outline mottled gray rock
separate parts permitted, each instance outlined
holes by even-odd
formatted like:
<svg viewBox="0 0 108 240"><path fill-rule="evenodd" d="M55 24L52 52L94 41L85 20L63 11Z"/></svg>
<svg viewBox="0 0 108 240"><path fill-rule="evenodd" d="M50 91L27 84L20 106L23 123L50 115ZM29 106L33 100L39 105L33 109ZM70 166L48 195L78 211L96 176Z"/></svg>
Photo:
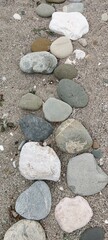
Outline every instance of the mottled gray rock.
<svg viewBox="0 0 108 240"><path fill-rule="evenodd" d="M57 129L55 133L55 137L56 143L58 147L59 148L64 152L73 153L71 154L76 154L87 151L92 145L92 140L88 132L84 126L78 121L74 119L69 119L65 121L57 128Z"/></svg>
<svg viewBox="0 0 108 240"><path fill-rule="evenodd" d="M26 140L30 140L40 142L38 141L43 141L48 138L53 131L53 129L52 125L43 119L35 116L35 115L30 114L25 116L21 119L20 120L19 122L21 129L25 136Z"/></svg>
<svg viewBox="0 0 108 240"><path fill-rule="evenodd" d="M65 103L62 101L55 98L49 98L43 105L43 109L44 115L47 120L51 122L60 122L66 120L72 112L72 108L66 103Z"/></svg>
<svg viewBox="0 0 108 240"><path fill-rule="evenodd" d="M54 74L57 79L61 80L62 79L66 79L64 78L68 79L72 79L76 77L78 72L76 68L75 69L74 65L66 64L62 64L60 65L54 70Z"/></svg>
<svg viewBox="0 0 108 240"><path fill-rule="evenodd" d="M103 228L99 227L95 227L93 228L89 228L84 231L81 235L79 240L104 240L104 238L105 232Z"/></svg>
<svg viewBox="0 0 108 240"><path fill-rule="evenodd" d="M74 198L70 198L66 197L61 200L57 205L55 209L55 217L62 230L66 232L71 233L74 231L83 227L88 223L93 215L92 209L90 207L88 203L83 197L77 196Z"/></svg>
<svg viewBox="0 0 108 240"><path fill-rule="evenodd" d="M77 83L72 80L66 79L62 79L59 83L58 88L57 86L57 91L59 98L63 100L63 101L67 103L72 107L78 108L85 107L88 103L88 96L84 89L81 85Z"/></svg>
<svg viewBox="0 0 108 240"><path fill-rule="evenodd" d="M17 199L15 206L15 209L18 214L27 219L32 220L40 220L45 218L50 213L51 207L51 195L50 190L47 184L43 181L37 181L30 186L30 187L20 194L20 195Z"/></svg>
<svg viewBox="0 0 108 240"><path fill-rule="evenodd" d="M51 15L55 12L55 8L54 7L50 5L45 3L41 3L36 9L36 13L40 16L46 18L44 17L48 17L53 16Z"/></svg>
<svg viewBox="0 0 108 240"><path fill-rule="evenodd" d="M43 52L37 52L29 53L21 58L20 63L20 68L23 72L30 73L41 73L48 74L52 73L55 68L57 64L57 60L56 57L49 53L45 51L41 51Z"/></svg>
<svg viewBox="0 0 108 240"><path fill-rule="evenodd" d="M83 13L84 9L84 4L82 3L70 3L70 4L63 7L63 12L78 12Z"/></svg>
<svg viewBox="0 0 108 240"><path fill-rule="evenodd" d="M4 239L5 240L32 240L30 239L34 240L38 239L39 240L46 240L46 238L44 230L40 224L41 223L39 223L35 221L25 220L21 220L11 226L7 231L5 234Z"/></svg>
<svg viewBox="0 0 108 240"><path fill-rule="evenodd" d="M28 93L23 96L22 97L19 103L19 107L26 110L38 110L42 105L42 99L34 94L30 93Z"/></svg>
<svg viewBox="0 0 108 240"><path fill-rule="evenodd" d="M71 158L69 161L67 169L67 182L70 189L76 194L82 195L83 196L87 196L95 194L99 192L107 185L108 181L108 177L100 167L98 166L96 161L93 155L89 153L85 153L78 156Z"/></svg>
<svg viewBox="0 0 108 240"><path fill-rule="evenodd" d="M33 180L40 180L38 179L45 180L45 179L47 180L58 181L60 177L61 169L61 164L59 159L53 149L48 146L42 146L38 144L40 143L34 142L27 142L23 147L20 154L19 165L19 169L21 173L26 179Z"/></svg>

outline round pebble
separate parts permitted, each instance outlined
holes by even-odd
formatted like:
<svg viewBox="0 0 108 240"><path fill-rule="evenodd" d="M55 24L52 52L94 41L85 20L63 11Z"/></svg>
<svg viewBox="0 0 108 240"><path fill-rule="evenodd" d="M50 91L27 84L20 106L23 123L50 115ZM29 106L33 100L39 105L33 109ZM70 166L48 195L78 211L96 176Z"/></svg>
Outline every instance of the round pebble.
<svg viewBox="0 0 108 240"><path fill-rule="evenodd" d="M68 57L72 52L73 51L73 47L70 39L66 37L61 37L57 39L51 44L50 49L51 53L56 56L56 57L61 59L64 58Z"/></svg>
<svg viewBox="0 0 108 240"><path fill-rule="evenodd" d="M45 3L41 3L36 9L36 13L41 17L48 18L46 17L51 17L54 12L55 12L55 8L54 7L50 5Z"/></svg>
<svg viewBox="0 0 108 240"><path fill-rule="evenodd" d="M22 96L21 101L20 99L19 107L26 110L33 110L31 111L35 110L38 110L42 105L42 101L40 97L36 96L37 95L30 93L25 94L27 95Z"/></svg>
<svg viewBox="0 0 108 240"><path fill-rule="evenodd" d="M32 52L38 52L45 51L49 51L50 49L51 41L49 39L45 38L38 38L32 43L31 48Z"/></svg>
<svg viewBox="0 0 108 240"><path fill-rule="evenodd" d="M59 66L55 68L54 73L55 77L60 80L63 79L71 79L76 78L76 77L78 73L77 69L72 65L68 64L63 64L59 65Z"/></svg>

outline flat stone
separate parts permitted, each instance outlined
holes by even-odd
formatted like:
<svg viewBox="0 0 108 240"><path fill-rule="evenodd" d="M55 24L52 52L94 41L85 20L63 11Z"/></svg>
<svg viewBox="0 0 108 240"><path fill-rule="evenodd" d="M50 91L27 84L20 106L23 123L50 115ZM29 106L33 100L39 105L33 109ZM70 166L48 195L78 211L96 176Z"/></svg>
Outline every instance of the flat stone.
<svg viewBox="0 0 108 240"><path fill-rule="evenodd" d="M59 4L65 2L67 0L45 0L49 3L54 3Z"/></svg>
<svg viewBox="0 0 108 240"><path fill-rule="evenodd" d="M48 18L46 17L51 17L54 12L55 12L55 8L54 7L50 5L45 3L41 3L36 9L36 13L41 17Z"/></svg>
<svg viewBox="0 0 108 240"><path fill-rule="evenodd" d="M92 140L88 132L84 126L78 121L74 119L69 119L65 121L57 128L57 130L55 132L55 137L56 143L58 147L61 151L73 154L76 154L87 151L92 145Z"/></svg>
<svg viewBox="0 0 108 240"><path fill-rule="evenodd" d="M67 169L67 182L70 189L76 194L82 195L83 196L87 196L95 194L99 192L107 185L108 181L108 177L100 167L98 166L96 161L93 155L89 153L85 153L78 156L71 158L69 161Z"/></svg>
<svg viewBox="0 0 108 240"><path fill-rule="evenodd" d="M81 85L77 83L72 80L66 79L62 79L59 83L57 89L57 93L60 99L61 99L65 102L69 104L71 107L80 108L85 107L88 103L88 96L84 89Z"/></svg>
<svg viewBox="0 0 108 240"><path fill-rule="evenodd" d="M19 124L23 133L24 133L26 140L30 140L40 142L38 141L43 141L48 138L53 131L53 129L52 125L43 119L35 116L35 115L30 114L25 116L21 119L20 118Z"/></svg>
<svg viewBox="0 0 108 240"><path fill-rule="evenodd" d="M91 154L92 153L94 157L99 159L103 157L103 151L102 153L101 149L96 149L92 150Z"/></svg>
<svg viewBox="0 0 108 240"><path fill-rule="evenodd" d="M57 39L51 44L50 49L51 53L56 56L56 57L61 59L64 58L68 57L71 53L72 55L73 47L70 39L66 37L61 37Z"/></svg>
<svg viewBox="0 0 108 240"><path fill-rule="evenodd" d="M42 105L42 101L40 97L36 96L37 95L30 93L28 93L23 96L22 97L19 103L19 107L26 110L38 110Z"/></svg>
<svg viewBox="0 0 108 240"><path fill-rule="evenodd" d="M20 194L20 195L17 199L15 206L15 208L16 212L24 218L31 220L40 220L46 218L49 213L50 213L51 207L51 195L50 190L48 186L45 182L41 181L37 181L30 186L30 187Z"/></svg>
<svg viewBox="0 0 108 240"><path fill-rule="evenodd" d="M84 38L82 38L77 41L79 42L81 46L86 47L87 45L87 40Z"/></svg>
<svg viewBox="0 0 108 240"><path fill-rule="evenodd" d="M34 142L29 142L23 145L20 155L19 164L19 169L21 173L21 175L30 180L47 180L58 181L60 177L61 169L61 164L59 159L53 149L48 146L42 146L38 144L40 143Z"/></svg>
<svg viewBox="0 0 108 240"><path fill-rule="evenodd" d="M77 196L74 198L70 198L66 197L61 200L58 204L55 209L55 217L61 229L66 232L71 233L74 231L83 227L89 222L93 215L92 209L90 207L88 203L83 197Z"/></svg>
<svg viewBox="0 0 108 240"><path fill-rule="evenodd" d="M89 228L84 231L81 235L79 240L104 240L104 238L105 232L103 228L99 227L95 227L93 228Z"/></svg>
<svg viewBox="0 0 108 240"><path fill-rule="evenodd" d="M83 13L84 9L84 4L82 3L71 3L63 7L63 12L78 12Z"/></svg>
<svg viewBox="0 0 108 240"><path fill-rule="evenodd" d="M30 240L36 240L36 237L39 240L46 240L46 238L44 230L40 224L41 223L39 223L35 221L25 220L21 220L11 226L7 231L5 234L4 239L5 240L27 240L25 239Z"/></svg>
<svg viewBox="0 0 108 240"><path fill-rule="evenodd" d="M49 29L54 32L61 35L64 35L70 39L75 40L79 39L80 38L87 33L88 33L89 29L89 25L85 17L79 12L72 12L68 13L64 12L56 12L52 14L52 19L49 25Z"/></svg>
<svg viewBox="0 0 108 240"><path fill-rule="evenodd" d="M50 40L46 38L40 38L42 37L38 38L32 43L31 48L32 52L35 52L48 51L50 50L51 41Z"/></svg>
<svg viewBox="0 0 108 240"><path fill-rule="evenodd" d="M51 122L60 122L65 120L69 117L72 112L72 108L66 103L65 103L62 101L55 98L49 98L43 105L43 109L44 115L47 120Z"/></svg>
<svg viewBox="0 0 108 240"><path fill-rule="evenodd" d="M59 65L59 66L55 68L54 73L55 77L60 80L63 79L72 79L76 77L78 73L77 69L72 65L68 64L63 64Z"/></svg>
<svg viewBox="0 0 108 240"><path fill-rule="evenodd" d="M48 74L52 73L55 68L57 64L57 60L55 56L45 51L41 51L43 52L37 52L29 53L22 57L20 61L20 68L23 72L30 73L41 73Z"/></svg>

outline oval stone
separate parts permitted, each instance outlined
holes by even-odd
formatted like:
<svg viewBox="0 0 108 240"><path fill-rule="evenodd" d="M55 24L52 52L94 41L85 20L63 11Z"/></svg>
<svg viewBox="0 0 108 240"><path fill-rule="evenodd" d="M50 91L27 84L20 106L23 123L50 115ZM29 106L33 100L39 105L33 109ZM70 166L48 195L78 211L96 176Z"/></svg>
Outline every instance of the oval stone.
<svg viewBox="0 0 108 240"><path fill-rule="evenodd" d="M105 232L103 228L99 227L95 227L93 228L89 228L84 231L81 235L79 240L104 240L104 238Z"/></svg>
<svg viewBox="0 0 108 240"><path fill-rule="evenodd" d="M73 51L73 47L70 39L66 37L61 37L57 39L51 44L50 49L51 53L56 56L56 57L61 59L64 58L68 57L72 52Z"/></svg>
<svg viewBox="0 0 108 240"><path fill-rule="evenodd" d="M46 18L44 17L48 18L46 17L51 17L54 12L55 12L55 8L54 7L50 5L45 3L41 3L36 9L36 13L41 17L42 17Z"/></svg>
<svg viewBox="0 0 108 240"><path fill-rule="evenodd" d="M43 141L48 138L53 131L53 129L52 125L43 119L35 116L35 115L30 114L25 116L21 119L20 118L19 124L23 133L24 133L26 140L30 140L40 142L38 141Z"/></svg>
<svg viewBox="0 0 108 240"><path fill-rule="evenodd" d="M72 112L72 108L66 103L65 103L62 101L58 99L54 98L49 98L43 105L43 109L44 115L47 120L51 122L60 122L66 120Z"/></svg>
<svg viewBox="0 0 108 240"><path fill-rule="evenodd" d="M64 102L68 103L71 107L80 108L85 107L88 103L88 96L84 89L81 85L77 83L72 80L66 79L62 79L59 83L58 88L57 86L57 91L59 98L63 100Z"/></svg>
<svg viewBox="0 0 108 240"><path fill-rule="evenodd" d="M15 206L15 209L18 214L27 219L32 220L40 220L45 218L50 213L51 207L51 195L50 190L48 186L45 182L41 181L37 181L30 186L30 187L20 194L20 195L17 199Z"/></svg>
<svg viewBox="0 0 108 240"><path fill-rule="evenodd" d="M68 64L62 64L58 66L57 66L54 71L54 74L56 78L60 80L63 79L72 79L76 77L78 72L76 68L72 65Z"/></svg>
<svg viewBox="0 0 108 240"><path fill-rule="evenodd" d="M61 151L73 154L77 154L85 151L89 149L92 145L92 140L88 132L84 126L78 121L74 119L69 119L65 121L64 121L57 129L55 132L55 137L56 143L58 147Z"/></svg>
<svg viewBox="0 0 108 240"><path fill-rule="evenodd" d="M19 107L26 110L38 110L42 105L42 101L40 97L36 96L37 95L30 93L28 93L23 96L22 97L19 104Z"/></svg>
<svg viewBox="0 0 108 240"><path fill-rule="evenodd" d="M38 52L45 51L49 51L50 49L51 41L49 39L45 38L38 38L32 43L31 48L32 52Z"/></svg>
<svg viewBox="0 0 108 240"><path fill-rule="evenodd" d="M31 240L36 240L36 237L39 240L46 240L46 238L44 230L40 224L41 223L39 223L35 221L25 220L21 220L11 226L7 231L5 234L4 239L5 240L25 240L25 239L29 240L33 239Z"/></svg>
<svg viewBox="0 0 108 240"><path fill-rule="evenodd" d="M23 72L30 73L41 73L48 74L52 73L55 68L57 64L57 60L55 56L45 51L41 51L43 52L37 52L29 53L21 58L20 63L20 68Z"/></svg>

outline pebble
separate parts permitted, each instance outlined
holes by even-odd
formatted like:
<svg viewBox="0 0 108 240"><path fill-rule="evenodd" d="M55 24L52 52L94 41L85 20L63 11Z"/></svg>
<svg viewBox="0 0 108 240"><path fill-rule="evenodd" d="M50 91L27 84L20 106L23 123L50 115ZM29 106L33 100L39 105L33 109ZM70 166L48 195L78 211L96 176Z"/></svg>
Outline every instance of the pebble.
<svg viewBox="0 0 108 240"><path fill-rule="evenodd" d="M11 226L7 231L5 234L4 239L5 240L27 240L25 239L30 240L36 240L36 237L39 240L46 240L46 238L44 230L40 224L41 223L39 223L35 221L25 220L21 220Z"/></svg>
<svg viewBox="0 0 108 240"><path fill-rule="evenodd" d="M68 79L72 79L77 77L78 72L76 68L72 65L68 64L62 64L58 66L57 66L54 71L54 74L57 79L61 80L62 79L66 79L64 78Z"/></svg>
<svg viewBox="0 0 108 240"><path fill-rule="evenodd" d="M85 107L88 103L88 96L84 89L80 84L75 82L72 80L66 79L62 79L59 83L57 89L57 93L60 99L62 99L64 102L68 103L71 107L80 108Z"/></svg>
<svg viewBox="0 0 108 240"><path fill-rule="evenodd" d="M68 233L72 233L72 232L85 226L89 222L93 215L92 209L90 207L88 203L83 197L77 196L74 198L70 198L66 197L61 200L58 204L55 209L55 217L59 225L62 230Z"/></svg>
<svg viewBox="0 0 108 240"><path fill-rule="evenodd" d="M16 201L15 208L16 212L24 218L31 220L40 220L46 218L50 212L51 208L51 195L50 190L47 184L43 181L37 181L30 186L30 187L20 194Z"/></svg>
<svg viewBox="0 0 108 240"><path fill-rule="evenodd" d="M102 21L107 22L108 20L108 14L107 13L103 13L101 17Z"/></svg>
<svg viewBox="0 0 108 240"><path fill-rule="evenodd" d="M55 56L45 51L41 51L43 52L37 52L29 53L21 58L20 63L20 68L23 72L30 73L39 73L48 74L52 73L55 68L57 64L57 60Z"/></svg>
<svg viewBox="0 0 108 240"><path fill-rule="evenodd" d="M59 4L65 2L67 0L45 0L49 3L54 3Z"/></svg>
<svg viewBox="0 0 108 240"><path fill-rule="evenodd" d="M42 37L38 38L32 43L31 48L32 52L35 52L48 51L50 50L51 41L50 40L46 38L40 38Z"/></svg>
<svg viewBox="0 0 108 240"><path fill-rule="evenodd" d="M84 153L80 155L72 158L69 161L67 169L67 182L70 189L76 194L82 195L83 196L87 196L95 194L99 192L107 185L108 181L108 177L104 172L98 165L93 155L89 153Z"/></svg>
<svg viewBox="0 0 108 240"><path fill-rule="evenodd" d="M64 58L65 58L72 54L73 48L72 44L70 39L66 37L61 37L57 39L51 44L50 49L51 53L56 56L56 57L61 59Z"/></svg>
<svg viewBox="0 0 108 240"><path fill-rule="evenodd" d="M76 3L71 3L63 7L63 12L78 12L83 13L84 9L84 5L81 1L81 3L78 3L74 2Z"/></svg>
<svg viewBox="0 0 108 240"><path fill-rule="evenodd" d="M4 149L3 145L0 145L0 151L4 151Z"/></svg>
<svg viewBox="0 0 108 240"><path fill-rule="evenodd" d="M92 145L92 140L88 132L84 126L78 121L74 119L69 119L61 123L61 124L57 129L55 132L55 137L56 143L58 147L61 151L73 154L77 154L88 150Z"/></svg>
<svg viewBox="0 0 108 240"><path fill-rule="evenodd" d="M85 52L79 49L76 49L76 51L75 49L73 53L75 54L75 58L79 60L81 59L81 60L85 58L86 55Z"/></svg>
<svg viewBox="0 0 108 240"><path fill-rule="evenodd" d="M93 143L93 147L92 145L93 149L98 149L99 148L99 144L96 138L95 140L94 138Z"/></svg>
<svg viewBox="0 0 108 240"><path fill-rule="evenodd" d="M19 167L22 177L23 175L26 179L33 180L47 180L58 181L60 177L61 168L61 164L59 159L53 149L48 146L42 146L38 144L40 143L34 142L27 142L22 148L21 153L20 151Z"/></svg>
<svg viewBox="0 0 108 240"><path fill-rule="evenodd" d="M35 115L30 114L25 116L21 119L20 118L19 124L23 133L24 133L26 140L30 140L40 142L38 141L43 141L48 138L53 131L53 129L52 125L43 119L35 116Z"/></svg>
<svg viewBox="0 0 108 240"><path fill-rule="evenodd" d="M46 17L51 17L54 12L55 12L55 8L54 7L50 5L45 3L41 3L36 9L36 13L41 17L48 18Z"/></svg>
<svg viewBox="0 0 108 240"><path fill-rule="evenodd" d="M101 149L94 149L94 151L93 149L91 153L94 155L95 158L101 159L103 156L103 151L102 153Z"/></svg>
<svg viewBox="0 0 108 240"><path fill-rule="evenodd" d="M64 35L70 39L75 40L79 39L80 38L87 33L88 33L89 29L89 25L86 19L81 13L77 12L66 13L64 12L56 12L52 14L52 19L49 25L49 29L54 32L61 35Z"/></svg>
<svg viewBox="0 0 108 240"><path fill-rule="evenodd" d="M33 110L31 111L37 110L42 106L42 102L43 103L41 98L36 95L31 93L28 93L23 96L22 97L19 103L19 107L25 110Z"/></svg>
<svg viewBox="0 0 108 240"><path fill-rule="evenodd" d="M103 228L99 227L92 227L94 228L89 228L84 231L81 235L79 240L104 240L104 238L105 232Z"/></svg>
<svg viewBox="0 0 108 240"><path fill-rule="evenodd" d="M65 120L69 117L72 112L72 110L71 106L66 103L65 103L62 101L55 98L52 98L52 97L48 99L43 105L43 109L44 115L47 120L51 122L60 122Z"/></svg>
<svg viewBox="0 0 108 240"><path fill-rule="evenodd" d="M87 45L87 40L85 38L81 38L77 41L79 42L81 46L86 47Z"/></svg>
<svg viewBox="0 0 108 240"><path fill-rule="evenodd" d="M21 20L21 16L19 14L15 13L13 16L14 19L17 20Z"/></svg>

